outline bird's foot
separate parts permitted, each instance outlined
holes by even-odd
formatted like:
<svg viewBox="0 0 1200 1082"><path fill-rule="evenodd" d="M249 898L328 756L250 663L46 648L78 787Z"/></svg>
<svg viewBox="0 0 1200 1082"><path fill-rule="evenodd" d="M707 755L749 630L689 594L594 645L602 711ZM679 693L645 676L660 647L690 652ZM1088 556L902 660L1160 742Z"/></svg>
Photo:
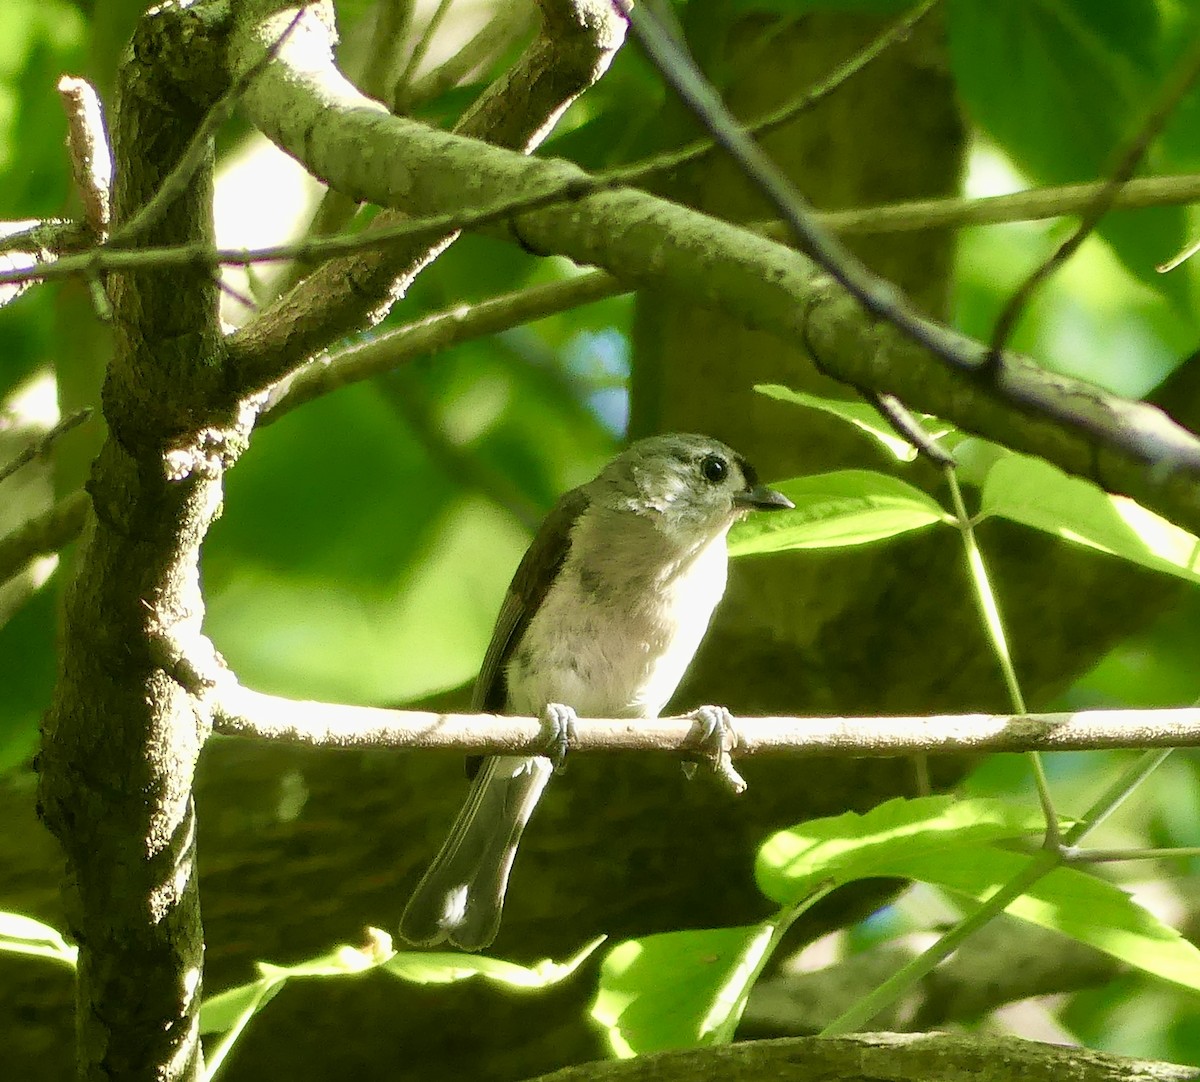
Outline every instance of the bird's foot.
<svg viewBox="0 0 1200 1082"><path fill-rule="evenodd" d="M555 773L562 773L565 768L566 757L571 739L574 737L574 726L577 719L576 712L572 707L556 703L548 703L541 712L540 719L549 732L545 754L550 760Z"/></svg>
<svg viewBox="0 0 1200 1082"><path fill-rule="evenodd" d="M746 791L747 784L734 767L730 753L737 745L737 736L730 713L725 707L705 705L684 716L696 723L698 733L693 739L698 756L708 761L722 783L735 793ZM694 775L696 763L686 761L683 765L686 776L690 777Z"/></svg>

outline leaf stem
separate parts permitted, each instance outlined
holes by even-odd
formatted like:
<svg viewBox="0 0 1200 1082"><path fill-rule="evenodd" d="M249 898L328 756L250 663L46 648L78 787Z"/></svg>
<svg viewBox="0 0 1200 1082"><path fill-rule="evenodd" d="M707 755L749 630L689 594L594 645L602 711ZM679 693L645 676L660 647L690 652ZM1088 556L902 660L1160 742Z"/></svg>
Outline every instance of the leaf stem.
<svg viewBox="0 0 1200 1082"><path fill-rule="evenodd" d="M1027 708L1011 658L998 605L974 531L973 521L966 508L954 467L948 464L944 469L959 530L962 538L977 602L1006 686L1014 714L1027 714ZM1035 751L1027 754L1046 822L1046 848L1056 848L1060 842L1058 818L1041 758Z"/></svg>

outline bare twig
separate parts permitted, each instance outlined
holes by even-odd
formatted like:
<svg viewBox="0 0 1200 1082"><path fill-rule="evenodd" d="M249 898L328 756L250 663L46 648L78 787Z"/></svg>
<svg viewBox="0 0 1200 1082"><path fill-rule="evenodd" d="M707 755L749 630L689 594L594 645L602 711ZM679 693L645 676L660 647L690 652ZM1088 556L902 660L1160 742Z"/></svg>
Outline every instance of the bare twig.
<svg viewBox="0 0 1200 1082"><path fill-rule="evenodd" d="M1106 186L1106 181L1046 187L1002 195L978 198L959 197L909 201L875 207L819 212L822 226L843 235L867 235L1009 223L1078 215L1089 206ZM1111 209L1129 209L1186 204L1200 199L1200 174L1136 178L1131 180L1112 196Z"/></svg>
<svg viewBox="0 0 1200 1082"><path fill-rule="evenodd" d="M445 92L498 58L529 32L534 20L533 7L515 3L507 10L497 9L491 20L438 66L410 84L402 101L395 101L392 108L395 112L409 111Z"/></svg>
<svg viewBox="0 0 1200 1082"><path fill-rule="evenodd" d="M853 757L867 756L892 757L918 753L1005 752L1200 746L1200 708L1164 710L1125 710L1019 715L972 714L922 717L859 718L795 717L733 718L734 758L770 755ZM392 710L292 700L250 691L230 679L209 693L218 733L314 746L450 749L473 753L527 754L544 750L547 734L539 718ZM571 751L653 751L678 754L697 750L697 726L686 718L645 720L580 719L572 733Z"/></svg>
<svg viewBox="0 0 1200 1082"><path fill-rule="evenodd" d="M1003 351L1025 307L1038 288L1074 254L1113 205L1115 195L1130 178L1144 157L1150 145L1200 75L1200 41L1198 41L1178 65L1160 94L1159 99L1120 156L1119 161L1084 214L1076 229L1042 264L1037 267L1011 295L997 320L991 340L990 355L995 358Z"/></svg>
<svg viewBox="0 0 1200 1082"><path fill-rule="evenodd" d="M411 23L414 5L413 0L384 0L376 6L376 23L373 30L370 52L363 69L361 83L365 93L383 102L390 102L392 90L396 80L395 71L397 54L402 43L407 36Z"/></svg>
<svg viewBox="0 0 1200 1082"><path fill-rule="evenodd" d="M38 220L0 222L0 254L10 252L41 253L44 258L63 251L77 251L94 245L95 237L86 222L67 219L38 219Z"/></svg>
<svg viewBox="0 0 1200 1082"><path fill-rule="evenodd" d="M935 464L946 469L952 469L956 464L954 457L937 442L920 424L909 409L895 395L884 393L868 392L867 396L893 428L901 437L909 441L917 450Z"/></svg>
<svg viewBox="0 0 1200 1082"><path fill-rule="evenodd" d="M1174 848L1081 849L1065 849L1062 854L1065 862L1070 864L1083 863L1103 863L1124 862L1153 859L1186 859L1200 857L1200 847L1178 847Z"/></svg>
<svg viewBox="0 0 1200 1082"><path fill-rule="evenodd" d="M57 86L68 119L68 147L74 181L83 205L85 221L96 239L103 239L107 234L110 221L110 205L112 174L112 154L101 102L95 89L84 79L63 75Z"/></svg>
<svg viewBox="0 0 1200 1082"><path fill-rule="evenodd" d="M45 454L53 444L63 435L88 419L93 412L91 408L84 408L63 418L56 424L7 463L0 465L0 483L35 459Z"/></svg>

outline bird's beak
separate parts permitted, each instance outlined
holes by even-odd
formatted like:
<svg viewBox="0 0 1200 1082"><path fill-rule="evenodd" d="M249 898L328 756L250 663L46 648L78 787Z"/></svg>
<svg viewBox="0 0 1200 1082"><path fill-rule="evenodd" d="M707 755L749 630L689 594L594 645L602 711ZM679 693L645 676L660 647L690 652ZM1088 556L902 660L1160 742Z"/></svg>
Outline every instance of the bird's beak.
<svg viewBox="0 0 1200 1082"><path fill-rule="evenodd" d="M775 510L794 509L794 503L782 493L762 485L757 485L752 488L736 493L733 498L734 503L746 509L763 510Z"/></svg>

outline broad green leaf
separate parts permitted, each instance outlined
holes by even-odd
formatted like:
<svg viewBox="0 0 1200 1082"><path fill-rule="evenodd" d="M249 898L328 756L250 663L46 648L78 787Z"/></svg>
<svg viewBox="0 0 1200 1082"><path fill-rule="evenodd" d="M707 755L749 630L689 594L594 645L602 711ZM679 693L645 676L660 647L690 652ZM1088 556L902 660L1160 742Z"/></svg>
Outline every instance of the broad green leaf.
<svg viewBox="0 0 1200 1082"><path fill-rule="evenodd" d="M1151 914L1118 886L1074 868L1056 868L1006 908L1008 913L1042 927L1058 931L1145 972L1194 990L1200 990L1200 950ZM985 850L956 852L951 860L932 852L882 864L880 874L901 876L931 883L958 895L982 901L1025 868L1030 858L1021 854L989 847Z"/></svg>
<svg viewBox="0 0 1200 1082"><path fill-rule="evenodd" d="M265 962L256 963L259 979L206 998L201 1008L200 1033L225 1035L207 1054L208 1080L212 1080L250 1020L274 998L289 980L297 978L331 978L356 976L377 968L413 983L432 984L448 983L480 976L512 987L541 988L565 979L605 941L603 936L592 941L571 958L560 964L547 959L527 967L496 959L462 954L395 952L390 935L377 929L369 929L369 942L363 947L343 945L330 952L291 966L280 966Z"/></svg>
<svg viewBox="0 0 1200 1082"><path fill-rule="evenodd" d="M52 927L20 914L0 911L0 953L17 953L61 961L70 966L75 966L78 952L77 948L67 943L60 933Z"/></svg>
<svg viewBox="0 0 1200 1082"><path fill-rule="evenodd" d="M1138 564L1195 582L1200 582L1200 539L1140 506L1129 498L1109 495L1091 483L1071 477L1042 460L1020 455L1007 455L995 463L988 472L981 492L981 514L999 516L1092 547Z"/></svg>
<svg viewBox="0 0 1200 1082"><path fill-rule="evenodd" d="M612 1051L621 1058L662 1050L695 1047L728 1042L744 1008L746 997L767 955L776 926L770 921L748 926L672 932L626 941L612 948L602 964L598 992L590 1013L606 1029Z"/></svg>
<svg viewBox="0 0 1200 1082"><path fill-rule="evenodd" d="M795 391L782 385L758 384L753 388L758 392L777 400L790 402L825 412L847 421L877 441L896 459L906 462L913 461L919 452L909 441L900 437L878 410L867 402L859 401L832 399ZM953 427L929 415L913 414L934 439L951 431Z"/></svg>
<svg viewBox="0 0 1200 1082"><path fill-rule="evenodd" d="M882 540L926 527L934 523L951 521L935 500L916 488L888 475L870 471L847 470L794 479L775 486L795 502L795 510L753 516L735 526L729 537L729 554L735 556L799 549L847 547Z"/></svg>
<svg viewBox="0 0 1200 1082"><path fill-rule="evenodd" d="M814 820L774 834L762 845L756 858L755 879L765 895L781 905L795 904L823 881L842 883L864 878L909 874L895 869L932 853L957 861L961 852L978 849L990 842L1026 837L1042 832L1046 824L1040 810L985 798L958 800L948 795L912 799L894 798L862 814L855 812Z"/></svg>
<svg viewBox="0 0 1200 1082"><path fill-rule="evenodd" d="M201 1009L200 1033L223 1033L222 1039L206 1051L206 1078L209 1082L216 1077L232 1048L250 1021L283 987L284 981L263 978L257 981L230 990L217 996L205 999Z"/></svg>

